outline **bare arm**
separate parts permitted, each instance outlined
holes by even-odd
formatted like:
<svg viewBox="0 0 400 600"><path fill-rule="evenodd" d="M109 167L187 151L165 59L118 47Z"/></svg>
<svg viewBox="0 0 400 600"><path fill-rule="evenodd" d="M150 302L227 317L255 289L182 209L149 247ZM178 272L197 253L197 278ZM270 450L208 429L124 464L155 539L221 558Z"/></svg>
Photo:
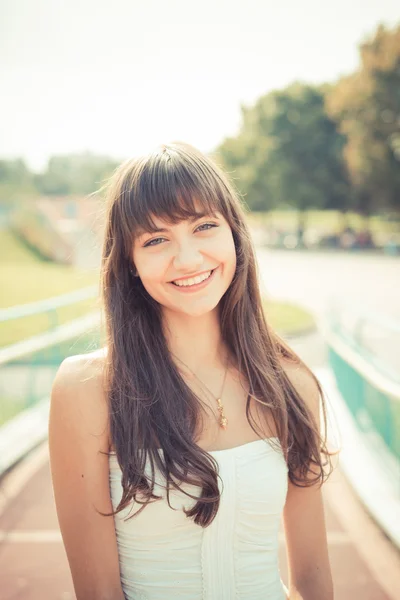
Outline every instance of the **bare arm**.
<svg viewBox="0 0 400 600"><path fill-rule="evenodd" d="M112 508L109 489L108 457L99 452L109 450L108 410L101 384L101 361L99 357L88 359L88 355L66 359L59 368L52 389L49 424L49 440L50 462L54 494L59 523L73 580L77 600L125 600L121 586L117 545L113 517L103 517L96 512L95 507L102 512L110 512Z"/></svg>
<svg viewBox="0 0 400 600"><path fill-rule="evenodd" d="M287 497L283 513L283 521L285 533L289 573L289 600L333 600L333 585L329 560L324 510L321 489L316 485L309 487L297 487L289 481ZM286 371L287 375L298 392L304 399L314 416L320 428L319 403L319 392L314 380L304 369L290 367Z"/></svg>

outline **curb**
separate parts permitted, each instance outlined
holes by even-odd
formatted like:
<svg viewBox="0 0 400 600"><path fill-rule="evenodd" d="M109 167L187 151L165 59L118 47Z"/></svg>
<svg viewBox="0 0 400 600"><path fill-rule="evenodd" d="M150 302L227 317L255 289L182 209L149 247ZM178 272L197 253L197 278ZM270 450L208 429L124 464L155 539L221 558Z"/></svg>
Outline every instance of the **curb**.
<svg viewBox="0 0 400 600"><path fill-rule="evenodd" d="M382 445L378 456L375 451L376 447L369 444L369 438L358 429L350 412L337 387L333 371L328 367L320 367L313 370L321 384L327 400L328 432L328 439L334 448L340 447L339 465L348 482L370 515L397 549L400 549L400 487L396 469L400 475L400 469L391 453ZM333 428L333 423L340 423L340 445L337 441L335 433L339 428Z"/></svg>

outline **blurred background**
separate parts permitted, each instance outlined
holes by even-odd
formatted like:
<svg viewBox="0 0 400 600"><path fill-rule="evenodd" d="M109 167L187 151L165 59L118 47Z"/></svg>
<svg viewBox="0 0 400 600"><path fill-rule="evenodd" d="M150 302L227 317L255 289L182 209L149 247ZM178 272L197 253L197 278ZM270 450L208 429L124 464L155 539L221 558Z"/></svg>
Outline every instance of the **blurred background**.
<svg viewBox="0 0 400 600"><path fill-rule="evenodd" d="M243 197L256 249L267 318L321 379L328 403L327 435L331 448L342 447L336 471L324 489L330 556L337 600L384 600L397 598L400 587L400 6L397 0L339 1L327 4L314 0L248 1L119 0L101 5L93 0L0 0L0 567L1 599L75 599L54 507L46 441L50 389L58 366L65 356L93 351L101 345L98 283L104 199L98 190L121 161L164 142L182 139L210 155L226 172ZM281 572L287 582L285 542L281 531Z"/></svg>

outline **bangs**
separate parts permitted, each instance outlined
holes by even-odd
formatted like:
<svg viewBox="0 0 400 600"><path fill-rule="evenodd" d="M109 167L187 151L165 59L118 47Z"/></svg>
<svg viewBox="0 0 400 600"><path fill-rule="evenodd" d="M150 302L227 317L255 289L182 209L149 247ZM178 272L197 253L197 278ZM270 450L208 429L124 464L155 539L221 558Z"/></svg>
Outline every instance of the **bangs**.
<svg viewBox="0 0 400 600"><path fill-rule="evenodd" d="M157 229L152 217L160 218L170 224L175 224L183 220L197 218L219 212L225 216L226 208L225 191L218 176L206 161L193 161L191 157L169 151L154 154L143 163L130 180L130 189L125 189L123 196L126 201L124 212L127 218L127 224L133 238L144 231L151 232Z"/></svg>

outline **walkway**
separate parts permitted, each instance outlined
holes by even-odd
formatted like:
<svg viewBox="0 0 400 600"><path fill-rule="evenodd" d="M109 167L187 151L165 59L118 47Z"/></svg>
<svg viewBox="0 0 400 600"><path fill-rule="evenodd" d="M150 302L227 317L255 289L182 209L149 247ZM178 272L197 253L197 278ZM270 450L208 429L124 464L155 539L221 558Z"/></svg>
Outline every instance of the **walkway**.
<svg viewBox="0 0 400 600"><path fill-rule="evenodd" d="M75 599L69 568L58 525L53 498L48 457L47 442L38 448L0 482L0 550L1 600L71 600ZM400 587L400 555L371 520L337 468L323 488L330 556L335 590L335 600L396 600ZM307 339L292 342L292 346L313 368L325 363L325 347L318 335L314 334ZM280 557L282 579L287 583L287 573L284 538L281 530Z"/></svg>
<svg viewBox="0 0 400 600"><path fill-rule="evenodd" d="M43 444L2 482L2 502L6 496L11 500L0 518L0 548L1 600L73 600L75 596L66 556L59 531L52 493L47 444ZM338 470L336 470L323 489L328 533L329 550L335 589L335 600L395 600L395 590L400 588L400 557L366 514ZM280 555L282 578L286 583L287 575L284 539L281 533Z"/></svg>

